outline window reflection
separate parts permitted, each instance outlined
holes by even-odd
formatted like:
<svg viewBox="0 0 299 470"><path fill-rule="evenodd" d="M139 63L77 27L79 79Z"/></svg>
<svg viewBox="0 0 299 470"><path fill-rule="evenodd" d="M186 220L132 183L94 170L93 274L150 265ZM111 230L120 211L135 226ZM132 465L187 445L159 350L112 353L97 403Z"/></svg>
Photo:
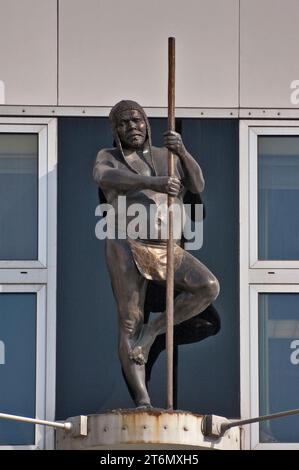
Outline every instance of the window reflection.
<svg viewBox="0 0 299 470"><path fill-rule="evenodd" d="M38 138L37 134L0 134L0 260L36 260L38 255Z"/></svg>
<svg viewBox="0 0 299 470"><path fill-rule="evenodd" d="M36 336L37 332L36 321L36 293L0 293L0 339L2 346L2 355L0 365L0 409L2 413L14 414L20 416L35 417L36 399ZM0 445L27 445L35 443L35 427L31 424L4 420L0 420Z"/></svg>
<svg viewBox="0 0 299 470"><path fill-rule="evenodd" d="M259 294L259 369L260 415L269 414L299 408L299 294L287 293ZM290 416L260 423L260 442L299 442L299 416Z"/></svg>
<svg viewBox="0 0 299 470"><path fill-rule="evenodd" d="M299 260L299 214L298 210L299 200L299 136L259 136L258 142L258 256L260 260Z"/></svg>

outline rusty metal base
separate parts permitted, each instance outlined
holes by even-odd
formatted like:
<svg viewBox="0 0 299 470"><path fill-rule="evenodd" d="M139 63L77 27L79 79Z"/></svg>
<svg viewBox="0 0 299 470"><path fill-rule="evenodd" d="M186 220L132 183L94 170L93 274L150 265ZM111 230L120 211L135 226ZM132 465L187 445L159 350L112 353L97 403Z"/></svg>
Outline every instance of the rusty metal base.
<svg viewBox="0 0 299 470"><path fill-rule="evenodd" d="M144 450L155 449L199 449L240 450L240 428L233 428L228 431L220 438L207 438L202 433L201 426L203 416L182 411L170 411L158 409L119 409L105 412L106 413L87 416L87 435L73 437L72 433L60 429L56 431L56 449L89 450L135 450L140 449Z"/></svg>

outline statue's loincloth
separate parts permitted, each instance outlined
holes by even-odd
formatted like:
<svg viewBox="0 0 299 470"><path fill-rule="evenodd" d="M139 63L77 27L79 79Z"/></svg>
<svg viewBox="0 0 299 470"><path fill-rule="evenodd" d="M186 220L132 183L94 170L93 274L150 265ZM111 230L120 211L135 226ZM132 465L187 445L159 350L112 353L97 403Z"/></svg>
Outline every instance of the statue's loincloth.
<svg viewBox="0 0 299 470"><path fill-rule="evenodd" d="M137 241L137 240L128 239L128 240L135 263L139 271L146 279L160 281L166 280L167 258L167 243L154 243ZM184 255L184 251L180 246L175 243L174 246L174 270L176 271L179 267L182 261Z"/></svg>

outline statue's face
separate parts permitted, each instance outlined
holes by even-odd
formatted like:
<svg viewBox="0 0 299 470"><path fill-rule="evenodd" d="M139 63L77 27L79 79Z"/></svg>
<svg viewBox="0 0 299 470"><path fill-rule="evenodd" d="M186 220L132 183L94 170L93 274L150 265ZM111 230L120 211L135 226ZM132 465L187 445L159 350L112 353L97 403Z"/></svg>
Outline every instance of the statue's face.
<svg viewBox="0 0 299 470"><path fill-rule="evenodd" d="M117 120L117 131L123 147L125 148L137 150L143 148L144 143L146 139L147 133L146 123L142 115L139 111L135 110L128 110L120 113Z"/></svg>

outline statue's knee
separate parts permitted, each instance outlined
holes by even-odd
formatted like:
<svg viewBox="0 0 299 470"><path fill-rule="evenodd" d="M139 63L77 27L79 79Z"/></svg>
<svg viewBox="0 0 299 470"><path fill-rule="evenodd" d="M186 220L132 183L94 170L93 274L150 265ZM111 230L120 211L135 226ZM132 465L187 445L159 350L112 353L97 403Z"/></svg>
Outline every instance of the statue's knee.
<svg viewBox="0 0 299 470"><path fill-rule="evenodd" d="M212 303L216 298L217 298L220 292L220 286L218 281L216 277L212 277L214 278L209 278L205 286L205 287L208 297L210 297Z"/></svg>
<svg viewBox="0 0 299 470"><path fill-rule="evenodd" d="M131 332L126 329L124 329L121 324L120 327L118 343L118 351L120 359L122 360L126 358L131 350L132 346L132 337Z"/></svg>
<svg viewBox="0 0 299 470"><path fill-rule="evenodd" d="M138 311L134 312L130 311L129 313L125 311L119 311L119 320L120 336L128 337L130 339L136 337L138 334L142 325L142 317L141 312Z"/></svg>
<svg viewBox="0 0 299 470"><path fill-rule="evenodd" d="M204 296L205 297L212 303L218 296L220 291L220 286L218 281L216 277L215 276L207 278L204 283L201 282L196 285L193 290L194 295L195 295L201 298Z"/></svg>

